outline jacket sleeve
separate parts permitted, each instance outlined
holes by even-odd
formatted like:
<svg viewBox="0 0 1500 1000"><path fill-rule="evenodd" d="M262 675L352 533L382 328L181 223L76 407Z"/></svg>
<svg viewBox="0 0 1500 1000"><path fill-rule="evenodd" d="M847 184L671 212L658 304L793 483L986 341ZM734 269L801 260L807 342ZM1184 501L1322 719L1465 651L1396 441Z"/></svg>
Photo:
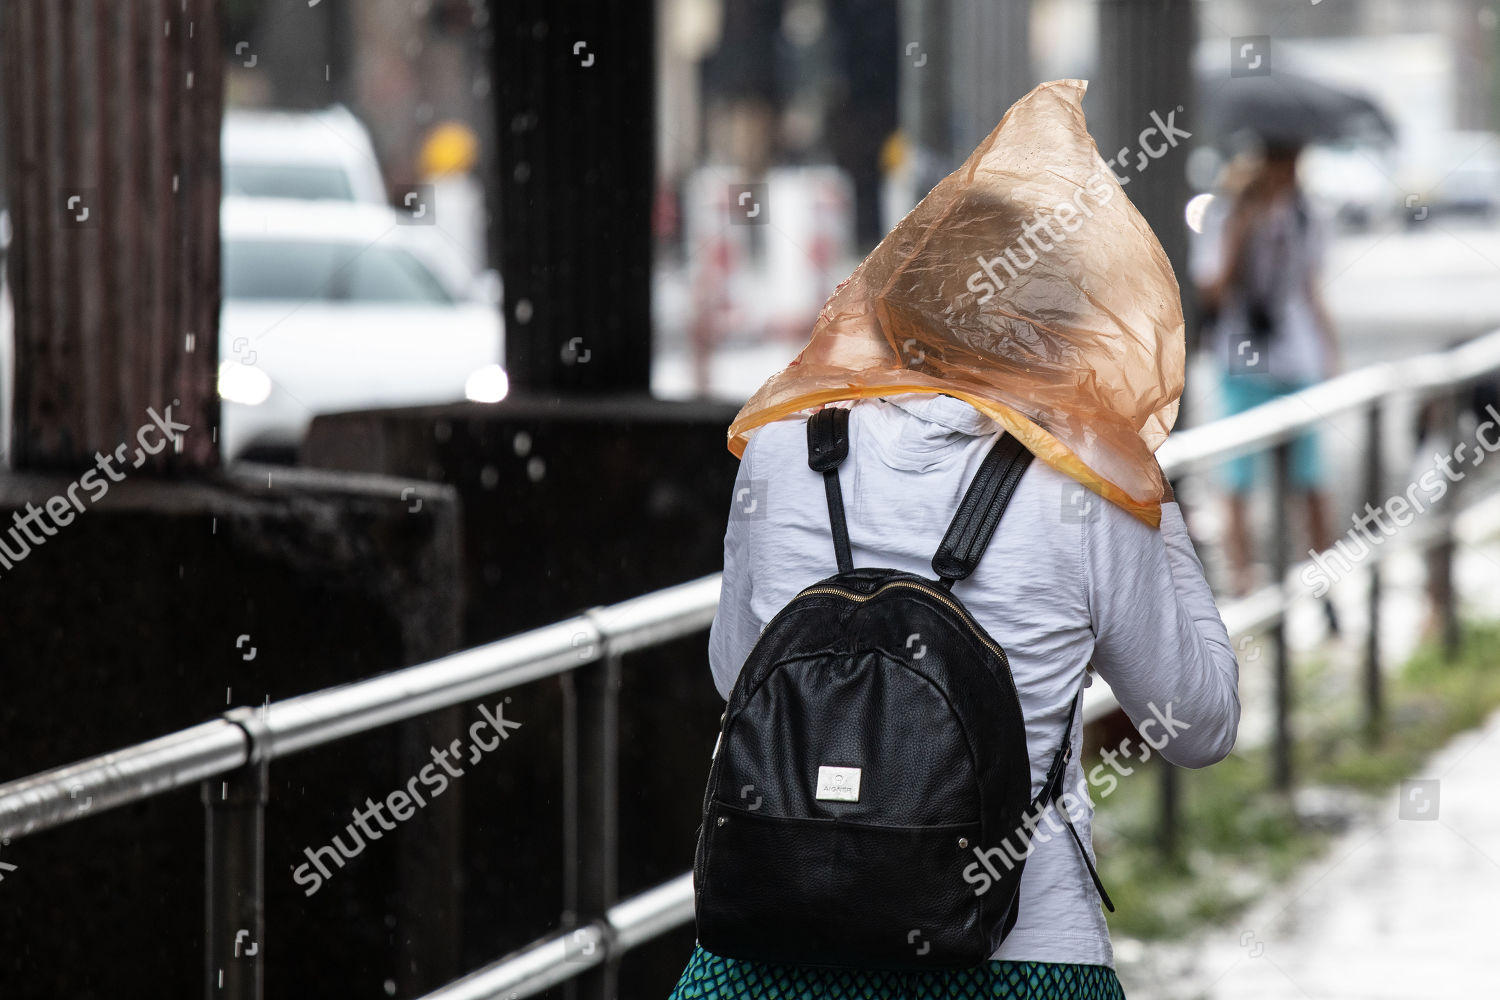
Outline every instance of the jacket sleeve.
<svg viewBox="0 0 1500 1000"><path fill-rule="evenodd" d="M752 609L751 546L752 529L759 521L754 520L755 512L746 508L758 500L764 505L765 500L751 484L755 480L751 468L754 438L743 455L730 500L730 510L724 546L723 579L717 611L710 630L708 650L710 668L717 691L727 702L734 683L745 660L759 636L760 628Z"/></svg>
<svg viewBox="0 0 1500 1000"><path fill-rule="evenodd" d="M1160 531L1153 530L1114 505L1101 503L1083 531L1083 558L1095 639L1094 665L1151 748L1176 765L1197 768L1222 760L1233 747L1239 720L1238 663L1176 503L1163 504Z"/></svg>

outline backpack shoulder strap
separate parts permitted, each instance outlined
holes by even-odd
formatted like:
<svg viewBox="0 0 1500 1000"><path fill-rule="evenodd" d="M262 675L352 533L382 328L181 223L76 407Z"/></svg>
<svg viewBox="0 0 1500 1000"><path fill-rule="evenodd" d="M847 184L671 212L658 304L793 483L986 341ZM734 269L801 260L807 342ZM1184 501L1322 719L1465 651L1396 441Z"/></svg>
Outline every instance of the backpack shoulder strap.
<svg viewBox="0 0 1500 1000"><path fill-rule="evenodd" d="M1071 733L1073 720L1079 713L1083 697L1083 689L1081 686L1071 705L1062 742L1054 757L1040 792L1032 803L1030 812L1039 822L1042 812L1055 803L1059 817L1068 830L1077 847L1095 887L1105 907L1111 912L1115 912L1115 906L1104 887L1095 867L1067 811L1059 801L1062 795L1066 766L1072 752Z"/></svg>
<svg viewBox="0 0 1500 1000"><path fill-rule="evenodd" d="M944 588L951 590L953 583L970 575L977 566L1021 478L1032 459L1032 455L1018 439L1003 431L984 460L969 487L931 564Z"/></svg>
<svg viewBox="0 0 1500 1000"><path fill-rule="evenodd" d="M840 572L847 572L853 569L851 550L839 478L839 467L847 456L849 448L848 428L850 411L846 408L829 406L817 412L807 422L809 464L810 468L823 474L836 556Z"/></svg>

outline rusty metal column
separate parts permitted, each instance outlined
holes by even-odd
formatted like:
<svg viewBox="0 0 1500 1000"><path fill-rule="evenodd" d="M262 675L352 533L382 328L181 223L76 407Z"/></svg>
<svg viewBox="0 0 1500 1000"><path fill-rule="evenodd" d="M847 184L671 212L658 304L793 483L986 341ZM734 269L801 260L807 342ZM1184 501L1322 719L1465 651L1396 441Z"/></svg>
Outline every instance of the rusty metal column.
<svg viewBox="0 0 1500 1000"><path fill-rule="evenodd" d="M0 63L5 75L6 169L15 236L8 258L15 313L14 468L74 470L96 464L96 455L156 434L165 445L131 468L190 470L217 465L217 322L219 298L219 134L223 84L216 0L141 0L131 4L63 0L9 0L0 7ZM151 412L190 428L171 435Z"/></svg>
<svg viewBox="0 0 1500 1000"><path fill-rule="evenodd" d="M268 797L268 763L263 761L245 766L224 779L203 781L202 794L206 812L205 860L206 871L205 914L205 1000L262 1000L264 987L264 815Z"/></svg>

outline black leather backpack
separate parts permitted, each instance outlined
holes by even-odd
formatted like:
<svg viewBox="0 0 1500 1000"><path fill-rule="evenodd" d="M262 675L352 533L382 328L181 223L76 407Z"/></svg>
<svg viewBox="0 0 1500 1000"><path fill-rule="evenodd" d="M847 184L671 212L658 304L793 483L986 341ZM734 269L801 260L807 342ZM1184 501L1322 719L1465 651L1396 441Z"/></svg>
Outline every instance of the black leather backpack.
<svg viewBox="0 0 1500 1000"><path fill-rule="evenodd" d="M702 948L722 956L788 964L869 968L961 968L985 963L1015 924L1025 854L1036 819L1059 796L1071 744L1066 730L1040 794L1033 797L1024 719L1005 653L949 591L973 572L1032 456L1014 438L1003 433L982 464L932 561L938 580L891 569L853 568L837 469L848 454L848 409L829 407L808 421L809 465L824 475L839 573L803 590L768 624L743 666L729 698L709 778L694 865L697 935ZM1019 858L1012 865L993 865L997 878L974 879L979 851L1008 841ZM1113 909L1076 832L1072 834L1106 905Z"/></svg>

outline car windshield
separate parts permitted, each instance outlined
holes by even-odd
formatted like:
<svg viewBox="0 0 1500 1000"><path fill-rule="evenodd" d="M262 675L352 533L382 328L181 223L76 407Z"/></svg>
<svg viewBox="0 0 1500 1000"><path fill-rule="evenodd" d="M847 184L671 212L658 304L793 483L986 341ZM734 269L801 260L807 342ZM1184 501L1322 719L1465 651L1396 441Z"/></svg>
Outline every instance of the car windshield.
<svg viewBox="0 0 1500 1000"><path fill-rule="evenodd" d="M302 164L225 162L223 166L224 195L301 199L352 201L354 197L347 173L338 166Z"/></svg>
<svg viewBox="0 0 1500 1000"><path fill-rule="evenodd" d="M433 274L412 254L398 247L326 242L231 239L223 243L224 298L231 300L277 300L409 303L447 303L453 300Z"/></svg>

